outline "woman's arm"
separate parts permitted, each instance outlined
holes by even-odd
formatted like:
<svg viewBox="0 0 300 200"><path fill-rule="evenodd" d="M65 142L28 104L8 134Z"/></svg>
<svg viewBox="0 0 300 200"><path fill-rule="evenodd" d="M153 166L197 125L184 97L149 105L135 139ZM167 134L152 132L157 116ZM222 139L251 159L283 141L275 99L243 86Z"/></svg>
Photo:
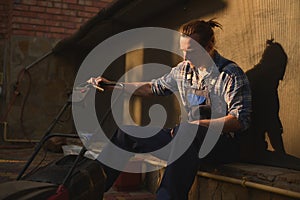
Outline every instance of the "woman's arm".
<svg viewBox="0 0 300 200"><path fill-rule="evenodd" d="M151 88L151 83L149 82L133 82L131 83L123 83L125 92L128 93L132 94L136 96L142 96L144 97L153 96L153 94Z"/></svg>
<svg viewBox="0 0 300 200"><path fill-rule="evenodd" d="M212 123L216 125L222 125L223 123L223 131L221 132L234 132L238 131L243 128L242 124L235 116L228 114L229 115L220 118L212 119L208 119L196 120L191 122L192 124L196 124L201 126L208 127Z"/></svg>
<svg viewBox="0 0 300 200"><path fill-rule="evenodd" d="M151 88L151 83L149 82L134 82L130 83L122 83L124 91L127 93L132 94L137 96L141 96L145 97L149 96L153 96L153 94ZM112 82L102 77L98 77L94 78L92 76L87 82L98 87L105 88L103 89L113 90L114 88L118 88L118 86L105 85L106 82L108 84ZM101 87L100 85L102 84L100 83L104 83Z"/></svg>

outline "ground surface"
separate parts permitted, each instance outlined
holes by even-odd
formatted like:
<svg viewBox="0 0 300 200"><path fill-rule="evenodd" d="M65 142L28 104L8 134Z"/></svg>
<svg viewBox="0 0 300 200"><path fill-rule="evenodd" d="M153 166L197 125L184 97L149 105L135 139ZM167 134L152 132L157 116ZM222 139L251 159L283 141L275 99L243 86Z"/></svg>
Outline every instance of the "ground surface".
<svg viewBox="0 0 300 200"><path fill-rule="evenodd" d="M15 146L18 148L11 148L11 146L2 146L0 150L0 183L15 180L21 170L32 153L34 148L22 148ZM109 190L104 196L104 200L154 200L155 196L149 192L143 189L135 191L118 191L114 189ZM46 164L56 159L61 158L64 154L47 152L46 156L42 165ZM43 150L41 151L36 158L30 168L31 169L38 165L45 155Z"/></svg>

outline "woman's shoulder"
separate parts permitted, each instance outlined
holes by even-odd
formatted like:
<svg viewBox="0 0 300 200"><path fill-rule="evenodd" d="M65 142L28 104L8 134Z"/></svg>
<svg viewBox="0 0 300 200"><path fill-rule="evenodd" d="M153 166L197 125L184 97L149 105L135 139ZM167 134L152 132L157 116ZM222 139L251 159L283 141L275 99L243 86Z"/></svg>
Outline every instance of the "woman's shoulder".
<svg viewBox="0 0 300 200"><path fill-rule="evenodd" d="M229 75L245 75L244 71L243 71L239 65L232 61L229 61L231 62L227 62L229 63L227 64L222 68L221 72L223 72Z"/></svg>

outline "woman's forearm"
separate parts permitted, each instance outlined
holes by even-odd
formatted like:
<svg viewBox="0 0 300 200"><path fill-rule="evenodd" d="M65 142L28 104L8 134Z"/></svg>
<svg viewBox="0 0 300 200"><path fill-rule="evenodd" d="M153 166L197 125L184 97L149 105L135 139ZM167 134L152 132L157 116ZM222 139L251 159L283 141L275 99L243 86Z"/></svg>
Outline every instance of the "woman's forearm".
<svg viewBox="0 0 300 200"><path fill-rule="evenodd" d="M153 94L151 88L151 83L149 82L133 82L131 83L123 83L125 92L131 94L138 96L142 96L146 97L149 96L153 96Z"/></svg>
<svg viewBox="0 0 300 200"><path fill-rule="evenodd" d="M242 128L242 124L241 123L235 116L231 115L227 115L227 116L215 119L205 119L193 121L190 123L195 124L197 124L205 127L209 127L211 123L213 123L217 126L219 125L223 125L223 129L222 132L234 132L239 130Z"/></svg>

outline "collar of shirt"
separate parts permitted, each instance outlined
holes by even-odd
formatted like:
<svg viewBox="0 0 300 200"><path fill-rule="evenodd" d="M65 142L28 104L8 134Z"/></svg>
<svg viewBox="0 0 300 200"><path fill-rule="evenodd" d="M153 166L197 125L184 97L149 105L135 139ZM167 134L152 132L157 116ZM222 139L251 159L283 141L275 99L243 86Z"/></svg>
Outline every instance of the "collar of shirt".
<svg viewBox="0 0 300 200"><path fill-rule="evenodd" d="M214 55L213 60L215 64L216 65L219 72L222 71L221 66L222 68L227 61L228 63L228 59L225 58L218 53L219 52L215 50L215 51Z"/></svg>

